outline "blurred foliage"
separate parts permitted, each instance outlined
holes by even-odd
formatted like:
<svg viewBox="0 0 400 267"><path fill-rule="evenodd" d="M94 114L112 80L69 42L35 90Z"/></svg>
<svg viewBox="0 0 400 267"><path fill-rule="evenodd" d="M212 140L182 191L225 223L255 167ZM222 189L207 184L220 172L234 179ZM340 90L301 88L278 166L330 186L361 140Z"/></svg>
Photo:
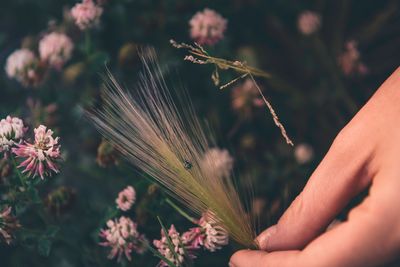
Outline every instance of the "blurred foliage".
<svg viewBox="0 0 400 267"><path fill-rule="evenodd" d="M151 240L160 236L160 227L157 216L167 225L174 223L181 232L191 226L189 222L166 204L163 194L143 176L115 155L97 155L98 151L112 151L83 116L84 109L99 100L103 73L106 65L128 87L133 84L140 68L136 50L142 45L151 45L157 49L162 64L172 71L172 84L187 86L198 114L208 120L215 130L219 146L230 149L235 158L236 175L252 182L260 216L260 230L274 223L299 192L339 131L399 64L400 54L400 3L394 0L338 1L239 0L203 1L168 0L111 0L106 3L99 28L85 33L80 32L71 22L64 19L65 13L76 2L65 0L3 0L0 12L0 65L4 67L7 56L20 46L34 48L42 35L50 29L63 29L73 40L76 47L74 55L61 72L51 71L43 84L36 88L25 88L7 77L3 70L0 75L0 119L9 114L22 117L31 129L42 123L48 125L60 136L64 160L60 174L39 185L37 189L25 192L31 207L20 219L22 225L27 226L19 231L17 241L11 246L0 244L1 266L155 266L159 260L148 253L141 256L133 255L132 263L108 260L106 250L98 245L98 233L108 219L116 215L115 199L119 191L129 184L136 188L138 200L132 213L142 232ZM257 108L251 116L241 117L231 107L230 87L221 91L214 86L211 79L212 67L196 65L183 61L183 54L170 46L169 38L190 43L188 22L192 15L205 7L213 8L229 20L225 39L212 48L207 48L213 55L232 60L245 60L251 65L273 74L273 79L259 80L265 94L272 103L295 144L307 143L314 149L314 156L311 162L300 164L295 160L292 147L286 145L265 108ZM349 40L356 40L363 60L369 71L366 75L343 76L336 60ZM296 27L298 14L307 9L321 13L322 27L316 35L302 36ZM202 252L195 262L195 266L224 266L237 246L232 244L222 250L211 254ZM235 78L234 74L224 73L226 80ZM2 173L8 171L10 167L1 163ZM37 201L45 203L44 209L35 206ZM56 105L50 112L44 110L50 105ZM102 159L106 161L101 167L96 163ZM17 214L22 211L16 206Z"/></svg>

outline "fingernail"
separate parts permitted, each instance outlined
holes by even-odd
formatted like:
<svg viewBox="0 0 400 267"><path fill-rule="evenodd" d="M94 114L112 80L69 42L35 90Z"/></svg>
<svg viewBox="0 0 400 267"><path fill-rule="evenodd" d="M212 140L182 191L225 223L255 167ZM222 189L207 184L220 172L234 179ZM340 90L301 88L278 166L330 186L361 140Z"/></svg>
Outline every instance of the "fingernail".
<svg viewBox="0 0 400 267"><path fill-rule="evenodd" d="M231 262L229 262L228 266L231 267L235 267L235 265Z"/></svg>
<svg viewBox="0 0 400 267"><path fill-rule="evenodd" d="M273 225L264 231L261 235L257 237L257 241L260 248L260 249L264 250L268 249L268 245L269 241L274 234L276 233L277 229L276 225Z"/></svg>

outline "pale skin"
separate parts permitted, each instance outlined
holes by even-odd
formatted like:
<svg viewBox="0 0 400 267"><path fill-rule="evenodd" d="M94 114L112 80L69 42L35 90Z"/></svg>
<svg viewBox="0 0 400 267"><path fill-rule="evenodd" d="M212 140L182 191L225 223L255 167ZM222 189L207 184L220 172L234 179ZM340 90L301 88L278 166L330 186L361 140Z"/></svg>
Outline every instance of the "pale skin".
<svg viewBox="0 0 400 267"><path fill-rule="evenodd" d="M230 260L230 267L280 267L345 266L380 266L398 259L400 252L400 68L398 68L380 87L368 102L340 132L333 142L327 154L313 173L303 190L286 211L275 226L270 227L257 237L261 250L242 250L235 253ZM370 185L368 195L363 202L351 210L346 221L326 232L326 228L339 212L358 194Z"/></svg>

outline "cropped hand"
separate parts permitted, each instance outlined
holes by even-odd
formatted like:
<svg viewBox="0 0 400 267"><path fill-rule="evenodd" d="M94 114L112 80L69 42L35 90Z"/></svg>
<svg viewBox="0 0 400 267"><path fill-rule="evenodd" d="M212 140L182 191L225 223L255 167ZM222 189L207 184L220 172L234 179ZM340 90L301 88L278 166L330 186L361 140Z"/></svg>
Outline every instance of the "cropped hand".
<svg viewBox="0 0 400 267"><path fill-rule="evenodd" d="M257 239L261 250L257 251L247 250L238 251L231 257L230 267L276 267L349 266L380 266L395 259L400 256L400 67L385 82L368 102L342 130L335 139L325 157L313 173L302 192L294 201L276 224L264 231ZM358 194L369 186L371 186L367 197L358 206L351 210L346 221L329 231L324 232L326 228L339 212Z"/></svg>

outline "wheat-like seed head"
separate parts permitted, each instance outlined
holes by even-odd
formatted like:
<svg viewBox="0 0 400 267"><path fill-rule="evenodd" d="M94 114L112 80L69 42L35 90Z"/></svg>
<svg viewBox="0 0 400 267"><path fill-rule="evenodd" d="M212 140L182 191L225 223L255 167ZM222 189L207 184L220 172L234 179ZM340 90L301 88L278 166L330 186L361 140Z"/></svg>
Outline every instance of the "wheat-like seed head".
<svg viewBox="0 0 400 267"><path fill-rule="evenodd" d="M181 101L173 102L171 94L166 85L156 58L154 50L147 49L141 53L144 70L140 75L140 80L133 95L123 90L113 76L109 72L104 93L104 108L93 112L89 117L104 136L114 143L130 162L144 172L151 176L166 189L169 194L190 210L199 215L207 211L214 215L214 220L227 230L232 239L249 248L256 246L254 226L248 214L243 207L233 181L231 177L217 177L211 170L216 168L211 161L207 167L201 164L204 154L209 149L210 139L201 126L188 97L183 90L178 96Z"/></svg>

